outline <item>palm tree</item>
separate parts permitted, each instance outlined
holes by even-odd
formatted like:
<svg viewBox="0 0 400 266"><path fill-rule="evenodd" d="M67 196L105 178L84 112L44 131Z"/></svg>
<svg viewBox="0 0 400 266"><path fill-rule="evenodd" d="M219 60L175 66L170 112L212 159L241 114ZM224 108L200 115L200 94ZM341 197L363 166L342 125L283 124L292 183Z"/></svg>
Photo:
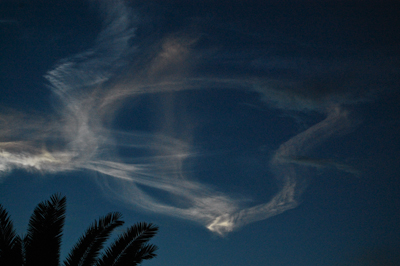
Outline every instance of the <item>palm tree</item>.
<svg viewBox="0 0 400 266"><path fill-rule="evenodd" d="M11 266L60 266L60 251L62 232L65 219L66 202L66 198L55 193L50 199L39 204L35 209L29 221L27 234L22 237L17 235L9 215L0 203L0 265ZM111 244L107 249L103 250L104 243L108 240L113 230L118 227L123 225L122 216L119 212L113 212L108 214L92 224L80 238L62 264L64 266L108 266L112 265L116 266L137 265L144 261L155 257L156 245L146 244L158 232L158 227L150 223L138 223L130 227Z"/></svg>

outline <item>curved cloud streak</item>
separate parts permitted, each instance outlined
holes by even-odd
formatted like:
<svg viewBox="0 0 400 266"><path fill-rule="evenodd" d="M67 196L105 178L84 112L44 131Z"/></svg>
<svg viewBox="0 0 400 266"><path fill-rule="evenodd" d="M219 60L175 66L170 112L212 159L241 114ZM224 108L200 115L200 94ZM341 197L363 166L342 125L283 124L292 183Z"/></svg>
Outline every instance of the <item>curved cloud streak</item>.
<svg viewBox="0 0 400 266"><path fill-rule="evenodd" d="M337 169L347 170L345 166L331 162L306 160L307 154L324 141L351 128L353 123L342 103L346 103L346 97L336 98L327 94L321 97L323 104L304 94L296 94L296 82L289 83L269 81L264 78L201 77L188 75L191 66L189 62L193 55L191 47L197 39L178 35L164 38L155 52L146 58L140 58L130 42L135 35L135 18L130 10L121 2L107 5L106 0L102 11L105 15L104 26L92 49L63 60L45 75L50 84L50 88L58 100L53 116L41 118L37 115L4 114L0 118L2 126L0 136L4 141L0 143L0 171L7 172L17 168L44 172L60 172L86 169L102 174L99 183L113 195L146 210L191 220L201 223L214 232L222 235L252 222L263 220L296 207L300 197L305 189L307 177L304 172L307 166L334 165ZM163 132L154 133L134 131L126 132L113 129L112 124L118 110L130 101L134 101L138 96L189 90L201 90L205 88L210 89L225 88L259 92L268 104L282 109L315 110L326 114L326 118L280 145L269 162L265 161L265 167L272 169L280 188L269 202L253 206L192 179L184 170L185 161L196 157L198 152L190 144L190 138L182 139L173 136L173 114L166 112L171 108L165 100L166 110ZM119 149L137 151L139 155L134 157L117 155ZM149 189L167 194L171 201L157 197ZM133 67L127 58L138 59L141 67ZM128 74L116 76L124 70Z"/></svg>

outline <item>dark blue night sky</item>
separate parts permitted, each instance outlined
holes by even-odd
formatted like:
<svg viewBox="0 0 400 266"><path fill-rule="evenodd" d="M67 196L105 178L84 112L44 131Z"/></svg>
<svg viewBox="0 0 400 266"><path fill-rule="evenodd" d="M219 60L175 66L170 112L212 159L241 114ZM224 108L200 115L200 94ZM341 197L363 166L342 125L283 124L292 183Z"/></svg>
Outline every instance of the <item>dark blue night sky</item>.
<svg viewBox="0 0 400 266"><path fill-rule="evenodd" d="M122 211L127 225L141 221L154 222L161 228L153 242L159 247L157 258L142 265L186 265L357 266L400 265L400 164L400 106L399 1L130 1L32 1L2 0L0 6L0 202L9 212L19 233L25 232L30 215L36 205L58 191L67 197L67 213L62 253L64 257L92 220L112 211Z"/></svg>

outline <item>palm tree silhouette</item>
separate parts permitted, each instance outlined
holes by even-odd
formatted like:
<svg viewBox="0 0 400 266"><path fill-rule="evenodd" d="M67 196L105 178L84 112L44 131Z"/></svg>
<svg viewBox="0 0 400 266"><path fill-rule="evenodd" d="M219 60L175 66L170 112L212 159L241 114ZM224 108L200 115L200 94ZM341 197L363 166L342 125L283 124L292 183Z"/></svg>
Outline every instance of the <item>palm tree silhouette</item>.
<svg viewBox="0 0 400 266"><path fill-rule="evenodd" d="M35 209L29 221L27 233L25 236L18 236L16 233L9 215L0 203L0 266L60 266L60 252L62 232L65 219L66 203L66 197L61 197L59 193L51 196L50 200L39 203ZM103 250L104 243L108 240L113 230L118 227L123 225L122 216L119 212L114 212L100 218L93 223L80 238L62 264L64 266L113 266L137 265L144 261L155 257L156 245L146 243L158 232L158 227L150 223L138 223L130 227L111 244L107 249Z"/></svg>

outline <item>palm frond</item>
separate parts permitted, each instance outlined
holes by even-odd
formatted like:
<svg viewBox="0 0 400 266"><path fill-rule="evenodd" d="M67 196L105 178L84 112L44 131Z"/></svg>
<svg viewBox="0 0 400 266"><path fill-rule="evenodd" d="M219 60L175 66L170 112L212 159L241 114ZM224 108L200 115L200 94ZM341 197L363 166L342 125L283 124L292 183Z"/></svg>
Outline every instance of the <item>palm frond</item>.
<svg viewBox="0 0 400 266"><path fill-rule="evenodd" d="M12 222L8 213L3 207L0 203L0 252L3 252L10 249L14 240L16 236L15 230L13 226Z"/></svg>
<svg viewBox="0 0 400 266"><path fill-rule="evenodd" d="M154 252L158 249L155 245L151 244L147 244L142 246L139 250L136 250L134 246L127 248L126 253L127 255L120 258L119 262L118 260L118 265L138 265L144 260L152 259L153 258L157 256Z"/></svg>
<svg viewBox="0 0 400 266"><path fill-rule="evenodd" d="M65 219L66 203L66 198L59 195L61 194L56 194L51 196L50 200L40 203L35 209L30 219L28 226L28 232L24 239L24 243L26 262L26 266L35 265L59 265L60 249L61 243L62 231Z"/></svg>
<svg viewBox="0 0 400 266"><path fill-rule="evenodd" d="M21 246L21 238L17 236L10 217L6 211L0 203L0 265L22 265Z"/></svg>
<svg viewBox="0 0 400 266"><path fill-rule="evenodd" d="M155 257L154 251L158 248L153 245L145 245L152 237L154 237L158 230L158 227L152 224L143 223L139 223L128 228L125 233L120 236L105 252L102 258L98 261L97 266L107 266L114 265L112 266L125 265L136 265L137 261L141 261L144 259L149 259Z"/></svg>
<svg viewBox="0 0 400 266"><path fill-rule="evenodd" d="M16 236L16 237L14 240L13 246L11 252L11 253L13 257L13 262L12 264L10 263L9 265L25 265L25 260L24 249L23 240L20 236ZM2 265L1 263L0 265Z"/></svg>
<svg viewBox="0 0 400 266"><path fill-rule="evenodd" d="M116 212L114 213L110 213L104 217L99 219L99 221L95 221L86 231L84 235L80 238L64 262L64 266L89 266L93 265L96 261L99 253L103 246L105 242L109 237L112 231L117 227L121 226L124 222L119 219L123 216L120 213Z"/></svg>

